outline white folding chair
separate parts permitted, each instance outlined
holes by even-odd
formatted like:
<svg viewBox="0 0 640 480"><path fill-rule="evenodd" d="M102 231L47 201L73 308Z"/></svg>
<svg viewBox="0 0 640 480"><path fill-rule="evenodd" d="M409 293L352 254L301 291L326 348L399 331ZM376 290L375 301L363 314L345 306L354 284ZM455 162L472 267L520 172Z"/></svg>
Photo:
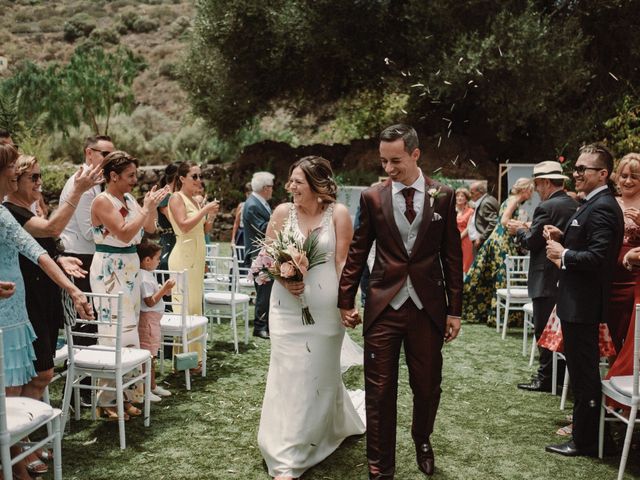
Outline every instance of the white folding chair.
<svg viewBox="0 0 640 480"><path fill-rule="evenodd" d="M504 310L504 318L502 334L502 338L505 339L510 311L519 311L523 310L523 306L531 301L528 294L527 284L528 280L529 256L513 256L509 255L505 258L506 274L506 288L501 288L496 291L497 302L496 303L496 330L500 333L501 319L501 309Z"/></svg>
<svg viewBox="0 0 640 480"><path fill-rule="evenodd" d="M238 277L236 286L237 291L241 293L247 293L250 295L255 295L255 288L254 281L249 278L250 267L244 267L245 253L245 247L243 246L233 245L233 252L236 258L238 267Z"/></svg>
<svg viewBox="0 0 640 480"><path fill-rule="evenodd" d="M63 408L62 425L63 431L68 415L72 394L74 394L76 419L80 419L80 389L91 389L92 401L92 419L96 420L96 391L115 391L119 430L120 449L126 449L124 406L124 391L138 382L145 381L144 400L144 427L150 426L150 397L151 383L150 379L151 355L147 349L122 347L123 292L117 294L84 293L93 304L97 319L89 321L76 319L76 323L96 322L98 326L96 333L73 331L69 321L65 326L68 349L68 371L63 400ZM97 344L88 346L76 344L74 338L89 337L96 339ZM85 385L80 382L87 377L91 377L91 385ZM101 385L96 380L110 380L109 384Z"/></svg>
<svg viewBox="0 0 640 480"><path fill-rule="evenodd" d="M172 291L171 301L165 301L165 305L171 305L173 312L165 312L161 320L161 326L162 342L160 350L160 370L164 375L164 346L180 347L183 353L188 352L191 345L200 343L202 351L202 377L206 377L207 347L207 340L208 336L207 327L208 321L206 317L198 315L192 315L188 313L189 300L188 291L188 271L157 270L153 272L161 285L171 278L175 280L176 284ZM187 367L185 374L186 389L191 390L190 371ZM197 329L202 329L196 335Z"/></svg>
<svg viewBox="0 0 640 480"><path fill-rule="evenodd" d="M566 360L565 355L560 352L552 352L552 389L551 393L556 396L557 392L558 361L559 359ZM560 409L564 410L566 403L567 396L568 392L569 382L569 372L567 367L565 365L565 369L561 396Z"/></svg>
<svg viewBox="0 0 640 480"><path fill-rule="evenodd" d="M205 244L205 256L215 256L219 255L219 251L220 247L218 243L213 243L209 244Z"/></svg>
<svg viewBox="0 0 640 480"><path fill-rule="evenodd" d="M233 332L234 346L236 353L239 353L237 326L237 319L243 316L245 327L245 346L249 342L249 314L248 310L250 297L243 293L239 293L237 285L238 277L238 262L235 255L230 257L218 256L206 257L207 268L206 272L204 301L205 315L207 315L207 307L212 307L215 311L210 317L229 318ZM227 313L221 313L220 308L230 309Z"/></svg>
<svg viewBox="0 0 640 480"><path fill-rule="evenodd" d="M5 480L13 479L12 466L42 448L52 446L54 459L54 480L62 480L61 451L61 427L60 422L61 410L53 408L46 403L25 397L7 397L5 391L3 333L0 329L0 461L2 465L2 472ZM47 434L45 438L36 442L23 442L22 440L35 431L46 426ZM25 448L17 457L11 458L10 449L13 445Z"/></svg>
<svg viewBox="0 0 640 480"><path fill-rule="evenodd" d="M640 401L640 304L637 304L635 317L633 371L632 375L612 377L608 380L602 380L602 402L599 433L599 457L603 458L604 442L604 429L605 421L621 421L627 424L623 449L617 479L621 480L623 477L630 449L634 426L638 421L637 414ZM630 407L629 418L614 408L606 405L606 396L620 404ZM605 413L610 415L613 417L605 417Z"/></svg>

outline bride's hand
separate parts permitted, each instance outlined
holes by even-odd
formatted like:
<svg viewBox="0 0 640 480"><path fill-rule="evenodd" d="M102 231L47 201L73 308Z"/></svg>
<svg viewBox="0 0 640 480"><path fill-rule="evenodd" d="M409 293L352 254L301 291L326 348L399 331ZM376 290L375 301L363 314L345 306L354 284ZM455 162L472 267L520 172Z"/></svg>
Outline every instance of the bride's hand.
<svg viewBox="0 0 640 480"><path fill-rule="evenodd" d="M285 287L292 295L297 296L301 295L304 291L304 289L305 285L303 281L292 281L285 280L283 283Z"/></svg>

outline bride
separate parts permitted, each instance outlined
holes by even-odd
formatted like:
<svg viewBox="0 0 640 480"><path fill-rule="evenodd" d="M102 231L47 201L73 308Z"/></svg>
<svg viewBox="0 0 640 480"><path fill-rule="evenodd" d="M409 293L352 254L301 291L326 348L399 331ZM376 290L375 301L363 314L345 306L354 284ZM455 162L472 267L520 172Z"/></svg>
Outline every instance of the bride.
<svg viewBox="0 0 640 480"><path fill-rule="evenodd" d="M365 433L365 425L357 412L341 379L340 362L341 345L345 335L337 305L338 283L353 232L349 213L345 206L335 203L337 189L329 162L321 157L309 156L296 161L290 168L287 187L293 198L293 203L280 204L274 211L266 233L267 240L284 228L290 227L302 238L306 238L314 229L319 229L319 248L329 253L326 262L309 270L303 282L276 282L273 287L270 303L271 356L258 435L259 446L268 467L269 474L279 480L288 480L300 477L305 471L328 457L346 437ZM311 325L303 325L299 295L303 293L315 322Z"/></svg>

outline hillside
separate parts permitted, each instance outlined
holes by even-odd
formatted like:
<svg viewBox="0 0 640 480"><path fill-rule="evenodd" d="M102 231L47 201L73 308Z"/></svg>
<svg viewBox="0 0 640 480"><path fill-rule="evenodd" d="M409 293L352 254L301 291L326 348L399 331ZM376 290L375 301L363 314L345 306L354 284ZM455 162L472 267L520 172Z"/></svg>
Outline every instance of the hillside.
<svg viewBox="0 0 640 480"><path fill-rule="evenodd" d="M149 0L145 1L125 0L108 1L100 0L68 0L56 1L36 0L0 1L0 55L8 58L9 72L0 73L0 78L10 74L13 67L23 60L30 60L41 64L67 61L73 52L74 48L88 37L100 39L103 44L118 44L125 45L144 58L149 67L134 81L134 91L137 104L153 107L173 120L180 120L188 111L186 95L175 79L175 67L183 55L194 11L193 1ZM81 35L71 42L70 38L77 34ZM169 123L168 127L178 127Z"/></svg>

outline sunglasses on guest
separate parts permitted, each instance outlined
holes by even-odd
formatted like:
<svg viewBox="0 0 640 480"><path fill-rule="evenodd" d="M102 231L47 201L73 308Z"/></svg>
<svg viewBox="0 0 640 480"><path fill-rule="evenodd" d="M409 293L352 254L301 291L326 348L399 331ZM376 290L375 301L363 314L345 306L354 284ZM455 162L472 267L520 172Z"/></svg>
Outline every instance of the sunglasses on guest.
<svg viewBox="0 0 640 480"><path fill-rule="evenodd" d="M32 174L27 176L31 181L31 182L35 183L42 178L42 174L40 173L34 173Z"/></svg>
<svg viewBox="0 0 640 480"><path fill-rule="evenodd" d="M592 170L597 171L604 170L604 168L600 167L599 167L578 166L574 167L573 172L578 175L585 175L583 174L588 170Z"/></svg>
<svg viewBox="0 0 640 480"><path fill-rule="evenodd" d="M90 150L100 153L102 157L105 157L111 153L110 151L103 151L89 146Z"/></svg>
<svg viewBox="0 0 640 480"><path fill-rule="evenodd" d="M193 173L195 174L190 175L190 179L191 178L194 180L203 180L204 178L205 177L201 174Z"/></svg>

